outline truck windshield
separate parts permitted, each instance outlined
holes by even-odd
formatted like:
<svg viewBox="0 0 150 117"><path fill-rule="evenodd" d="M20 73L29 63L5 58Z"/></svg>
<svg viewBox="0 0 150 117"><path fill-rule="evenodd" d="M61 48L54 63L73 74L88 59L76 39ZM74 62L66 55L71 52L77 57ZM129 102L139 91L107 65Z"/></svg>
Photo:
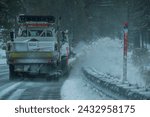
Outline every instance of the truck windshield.
<svg viewBox="0 0 150 117"><path fill-rule="evenodd" d="M53 35L52 36L52 31L46 30L23 30L21 36L26 37L52 37Z"/></svg>

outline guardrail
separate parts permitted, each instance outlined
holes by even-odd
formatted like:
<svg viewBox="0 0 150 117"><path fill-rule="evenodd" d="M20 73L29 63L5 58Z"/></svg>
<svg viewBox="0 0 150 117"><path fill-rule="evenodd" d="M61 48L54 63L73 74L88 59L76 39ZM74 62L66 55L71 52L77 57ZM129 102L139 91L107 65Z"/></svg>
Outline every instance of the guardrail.
<svg viewBox="0 0 150 117"><path fill-rule="evenodd" d="M140 87L136 86L138 85L133 85L128 83L124 84L120 82L117 80L118 78L114 76L107 74L103 73L99 73L91 68L82 68L82 71L85 76L86 79L94 84L95 84L95 88L99 87L104 88L112 92L113 92L113 93L126 98L126 99L137 100L150 100L150 90L145 90L144 88Z"/></svg>

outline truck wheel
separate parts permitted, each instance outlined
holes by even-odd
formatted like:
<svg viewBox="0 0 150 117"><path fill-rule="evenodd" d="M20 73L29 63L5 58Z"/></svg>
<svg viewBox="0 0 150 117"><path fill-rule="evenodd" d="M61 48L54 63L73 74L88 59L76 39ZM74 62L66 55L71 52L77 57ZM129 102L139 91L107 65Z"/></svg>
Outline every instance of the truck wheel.
<svg viewBox="0 0 150 117"><path fill-rule="evenodd" d="M61 59L61 68L63 71L67 69L68 65L67 64L67 57L66 56L62 56Z"/></svg>
<svg viewBox="0 0 150 117"><path fill-rule="evenodd" d="M63 72L63 74L68 75L69 73L69 71L67 61L67 57L65 56L63 56L61 60L61 69Z"/></svg>
<svg viewBox="0 0 150 117"><path fill-rule="evenodd" d="M11 65L10 63L9 68L9 80L14 80L16 76L16 74L14 70L14 65Z"/></svg>

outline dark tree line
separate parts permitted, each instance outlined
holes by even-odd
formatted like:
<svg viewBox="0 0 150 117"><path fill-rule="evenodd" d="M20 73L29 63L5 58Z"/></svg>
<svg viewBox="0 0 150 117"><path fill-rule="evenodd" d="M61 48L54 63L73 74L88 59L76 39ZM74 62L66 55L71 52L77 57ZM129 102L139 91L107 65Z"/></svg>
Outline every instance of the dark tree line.
<svg viewBox="0 0 150 117"><path fill-rule="evenodd" d="M130 28L129 26L130 32L130 37L132 40L134 44L135 49L136 48L139 47L143 48L147 48L147 44L150 44L150 0L130 0L129 3L129 14Z"/></svg>
<svg viewBox="0 0 150 117"><path fill-rule="evenodd" d="M14 23L14 21L17 14L18 16L18 13L22 12L24 8L22 6L23 2L22 4L22 0L0 0L0 25L5 27L7 28L11 28L13 23Z"/></svg>
<svg viewBox="0 0 150 117"><path fill-rule="evenodd" d="M57 19L60 15L62 20L61 24L62 30L69 29L70 31L71 38L76 42L80 41L81 40L90 40L96 37L100 37L105 36L115 37L119 36L121 31L122 31L123 26L123 22L128 21L129 23L129 36L130 42L134 43L135 47L140 46L144 47L144 44L150 42L150 30L150 0L0 0L0 25L11 28L14 23L14 20L16 16L20 13L22 13L30 15L54 15Z"/></svg>
<svg viewBox="0 0 150 117"><path fill-rule="evenodd" d="M0 34L2 34L4 42L5 42L11 37L9 36L10 30L12 30L13 29L15 25L14 26L16 17L19 13L22 13L24 11L23 2L22 0L0 0L0 30L1 28L6 29Z"/></svg>
<svg viewBox="0 0 150 117"><path fill-rule="evenodd" d="M56 0L29 0L24 0L25 6L26 9L27 7L27 14L45 14L43 15L50 14L56 16L56 17L61 16L62 18L62 23L63 29L69 29L74 40L74 41L85 40L90 40L96 37L107 36L115 37L120 31L122 27L122 24L124 20L126 15L123 14L125 13L121 13L119 9L120 8L124 10L126 8L121 8L120 3L118 0Z"/></svg>

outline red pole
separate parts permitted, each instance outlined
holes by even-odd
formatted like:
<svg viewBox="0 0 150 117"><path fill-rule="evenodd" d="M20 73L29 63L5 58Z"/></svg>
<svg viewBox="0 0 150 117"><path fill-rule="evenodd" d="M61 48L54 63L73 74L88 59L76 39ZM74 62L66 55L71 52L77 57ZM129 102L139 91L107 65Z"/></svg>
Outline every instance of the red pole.
<svg viewBox="0 0 150 117"><path fill-rule="evenodd" d="M123 57L123 80L122 81L123 83L127 81L127 58L128 44L128 24L127 21L124 25L124 47L123 54L124 52Z"/></svg>

